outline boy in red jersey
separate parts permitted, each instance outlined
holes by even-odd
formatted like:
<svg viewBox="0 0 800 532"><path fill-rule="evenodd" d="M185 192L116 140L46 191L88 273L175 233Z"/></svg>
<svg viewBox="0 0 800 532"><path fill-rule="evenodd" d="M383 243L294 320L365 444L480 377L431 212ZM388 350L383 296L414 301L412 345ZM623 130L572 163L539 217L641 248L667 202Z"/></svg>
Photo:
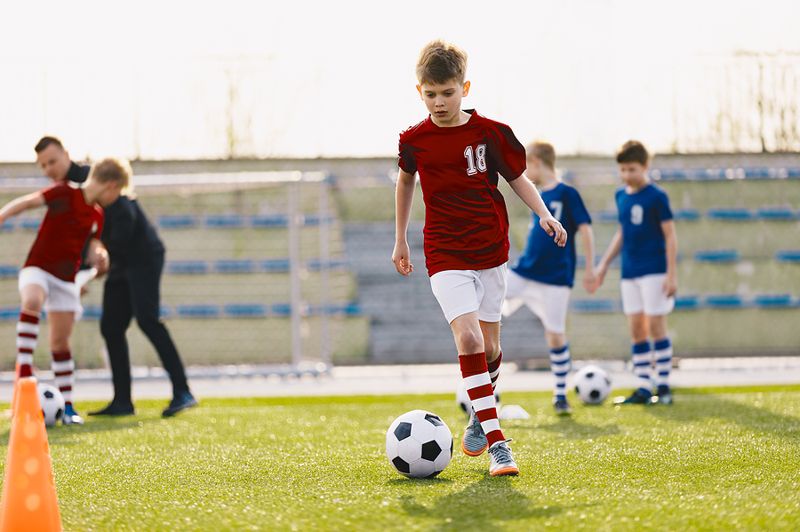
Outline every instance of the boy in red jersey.
<svg viewBox="0 0 800 532"><path fill-rule="evenodd" d="M82 424L83 420L74 409L72 397L74 363L71 356L69 342L76 315L81 309L79 291L74 279L81 263L81 255L85 242L92 236L87 256L88 263L100 270L107 270L108 255L98 238L102 230L103 212L100 207L114 201L127 183L122 173L116 180L95 176L93 171L83 186L68 182L62 182L11 201L0 209L0 225L9 218L30 209L47 206L47 211L19 277L19 287L21 298L21 312L17 328L17 361L20 377L33 376L33 354L38 339L40 314L43 308L47 310L50 327L50 340L56 384L63 393L66 405L63 424Z"/></svg>
<svg viewBox="0 0 800 532"><path fill-rule="evenodd" d="M405 276L414 272L406 237L415 184L415 173L419 172L425 206L424 249L433 292L450 324L458 351L461 370L473 408L462 442L462 451L469 456L478 456L489 449L491 476L516 475L519 471L499 424L493 391L502 358L499 340L501 313L504 297L509 246L507 210L498 186L498 173L507 180L514 191L540 218L541 227L562 247L566 242L566 231L547 209L535 188L528 179L520 179L526 168L526 151L508 126L483 117L473 110L461 111L461 101L469 92L470 82L465 80L466 54L458 48L442 41L433 41L423 48L417 65L418 91L430 114L425 120L401 133L399 144L399 171L396 193L396 241L392 259L398 272Z"/></svg>

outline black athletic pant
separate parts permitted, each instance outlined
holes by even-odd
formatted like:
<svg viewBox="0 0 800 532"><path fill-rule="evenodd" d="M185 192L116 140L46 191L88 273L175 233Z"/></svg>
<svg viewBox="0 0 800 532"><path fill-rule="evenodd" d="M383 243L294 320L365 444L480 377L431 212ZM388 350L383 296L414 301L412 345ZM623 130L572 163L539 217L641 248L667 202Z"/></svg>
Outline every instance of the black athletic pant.
<svg viewBox="0 0 800 532"><path fill-rule="evenodd" d="M132 318L136 318L138 326L153 345L171 379L174 396L189 389L183 365L168 331L159 316L160 310L160 279L164 265L164 255L149 257L148 264L126 268L127 277L109 278L105 283L101 324L101 332L106 342L111 368L116 401L122 403L131 403L131 381L129 351L126 334Z"/></svg>

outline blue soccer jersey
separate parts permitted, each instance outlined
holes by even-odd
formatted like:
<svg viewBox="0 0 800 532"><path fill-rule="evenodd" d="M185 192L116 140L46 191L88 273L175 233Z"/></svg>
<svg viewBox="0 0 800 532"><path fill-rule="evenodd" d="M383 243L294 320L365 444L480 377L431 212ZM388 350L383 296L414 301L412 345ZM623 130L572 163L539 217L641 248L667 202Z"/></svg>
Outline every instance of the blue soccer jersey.
<svg viewBox="0 0 800 532"><path fill-rule="evenodd" d="M591 218L577 190L560 182L556 187L541 193L541 197L553 216L560 221L568 234L566 247L559 247L549 235L539 226L539 217L532 213L532 220L525 250L512 270L523 277L543 283L562 286L573 286L576 262L575 235L580 224L591 224Z"/></svg>
<svg viewBox="0 0 800 532"><path fill-rule="evenodd" d="M667 272L666 245L661 223L673 218L666 192L653 184L649 184L631 195L623 188L616 191L616 201L618 209L618 217L622 231L622 279L630 279L652 274L661 274Z"/></svg>

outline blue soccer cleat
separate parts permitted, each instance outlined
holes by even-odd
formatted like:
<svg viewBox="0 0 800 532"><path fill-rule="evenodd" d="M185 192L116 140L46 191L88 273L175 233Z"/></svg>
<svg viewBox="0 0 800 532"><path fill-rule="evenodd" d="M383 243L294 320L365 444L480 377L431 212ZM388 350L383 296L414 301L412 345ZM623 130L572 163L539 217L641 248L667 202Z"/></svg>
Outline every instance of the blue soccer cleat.
<svg viewBox="0 0 800 532"><path fill-rule="evenodd" d="M82 417L76 412L72 404L66 404L62 421L63 425L83 425L84 421Z"/></svg>
<svg viewBox="0 0 800 532"><path fill-rule="evenodd" d="M488 441L480 422L477 417L473 409L471 409L470 419L463 436L461 445L463 453L469 456L474 457L481 455L488 448Z"/></svg>

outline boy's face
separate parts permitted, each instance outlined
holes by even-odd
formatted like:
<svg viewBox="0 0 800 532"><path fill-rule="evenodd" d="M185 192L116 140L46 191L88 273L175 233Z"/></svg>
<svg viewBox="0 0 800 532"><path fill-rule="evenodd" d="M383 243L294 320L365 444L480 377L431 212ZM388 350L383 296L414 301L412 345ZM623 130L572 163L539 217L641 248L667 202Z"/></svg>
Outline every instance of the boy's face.
<svg viewBox="0 0 800 532"><path fill-rule="evenodd" d="M417 85L417 89L428 111L436 123L449 125L458 122L461 106L462 98L467 96L469 91L470 85L469 81L462 83L455 79L442 84L424 83Z"/></svg>
<svg viewBox="0 0 800 532"><path fill-rule="evenodd" d="M627 162L625 163L620 163L619 166L620 176L622 180L627 186L638 187L646 183L647 179L647 172L648 166L637 162Z"/></svg>
<svg viewBox="0 0 800 532"><path fill-rule="evenodd" d="M122 184L118 182L111 181L101 185L102 188L96 202L102 207L106 207L117 201L121 194Z"/></svg>
<svg viewBox="0 0 800 532"><path fill-rule="evenodd" d="M543 163L537 156L531 155L526 158L527 163L526 174L528 177L534 184L539 185L541 180L542 171Z"/></svg>
<svg viewBox="0 0 800 532"><path fill-rule="evenodd" d="M65 149L61 148L55 144L51 144L37 154L37 163L47 177L54 181L59 182L65 179L69 170L71 163L69 155Z"/></svg>

